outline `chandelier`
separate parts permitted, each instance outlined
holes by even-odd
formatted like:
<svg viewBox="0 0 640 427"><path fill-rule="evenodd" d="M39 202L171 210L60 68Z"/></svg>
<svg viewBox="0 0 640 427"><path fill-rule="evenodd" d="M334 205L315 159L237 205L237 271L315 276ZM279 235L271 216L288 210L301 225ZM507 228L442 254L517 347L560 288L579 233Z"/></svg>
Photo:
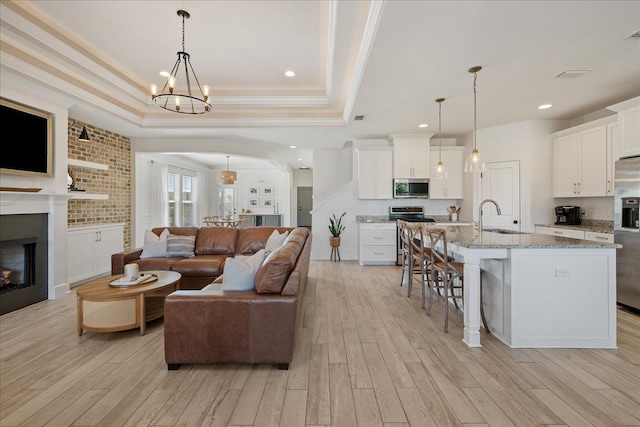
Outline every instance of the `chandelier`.
<svg viewBox="0 0 640 427"><path fill-rule="evenodd" d="M190 15L187 11L182 10L178 10L177 13L182 19L182 51L177 52L177 59L162 89L161 93L157 93L158 86L152 83L151 88L152 98L157 105L169 111L185 114L202 114L211 111L211 105L209 102L209 87L205 85L201 87L190 61L190 56L185 50L185 19L189 19ZM175 89L176 80L182 68L184 69L184 75L186 83L186 93L180 93Z"/></svg>
<svg viewBox="0 0 640 427"><path fill-rule="evenodd" d="M477 118L476 95L476 87L477 73L483 68L479 66L476 66L469 69L468 72L474 74L474 82L473 86L474 100L474 116L473 139L473 149L470 157L466 160L465 165L465 172L471 173L478 172L483 172L485 169L485 165L484 161L481 157L477 148Z"/></svg>
<svg viewBox="0 0 640 427"><path fill-rule="evenodd" d="M220 172L220 179L222 183L226 185L230 184L234 184L236 180L236 172L234 171L229 170L229 160L230 156L226 155L227 161L227 170L224 170Z"/></svg>

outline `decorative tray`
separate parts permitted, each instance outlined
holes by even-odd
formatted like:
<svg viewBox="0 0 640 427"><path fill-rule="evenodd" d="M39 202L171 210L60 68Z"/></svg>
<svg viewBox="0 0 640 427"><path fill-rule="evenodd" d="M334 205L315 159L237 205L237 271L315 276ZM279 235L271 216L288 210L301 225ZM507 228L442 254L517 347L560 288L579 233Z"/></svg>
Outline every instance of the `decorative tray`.
<svg viewBox="0 0 640 427"><path fill-rule="evenodd" d="M142 273L138 278L132 280L131 278L126 277L122 277L116 280L109 282L110 286L118 287L122 287L138 285L148 283L154 281L158 279L158 274L146 274Z"/></svg>

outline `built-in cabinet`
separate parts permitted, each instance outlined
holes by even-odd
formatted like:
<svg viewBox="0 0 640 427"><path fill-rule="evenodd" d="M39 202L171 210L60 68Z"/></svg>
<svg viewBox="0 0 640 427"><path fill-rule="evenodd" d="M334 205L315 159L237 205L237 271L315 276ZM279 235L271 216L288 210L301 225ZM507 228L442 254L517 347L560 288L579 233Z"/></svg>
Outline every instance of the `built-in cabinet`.
<svg viewBox="0 0 640 427"><path fill-rule="evenodd" d="M392 188L393 182L392 161L393 153L391 147L377 147L373 148L357 148L358 180L358 193L360 199L392 199Z"/></svg>
<svg viewBox="0 0 640 427"><path fill-rule="evenodd" d="M77 284L102 275L111 274L111 254L123 251L123 233L124 223L115 224L99 225L67 229L67 281L71 284Z"/></svg>
<svg viewBox="0 0 640 427"><path fill-rule="evenodd" d="M614 243L614 235L609 233L596 232L565 228L537 226L535 228L537 234L543 234L555 236L572 238L576 239L596 241L606 243Z"/></svg>
<svg viewBox="0 0 640 427"><path fill-rule="evenodd" d="M615 161L613 157L616 152L613 138L616 134L615 129L610 128L611 124L601 120L590 124L582 125L573 130L569 130L553 133L553 197L594 197L612 195L611 179L613 172L611 164ZM611 118L605 120L611 122Z"/></svg>
<svg viewBox="0 0 640 427"><path fill-rule="evenodd" d="M431 165L430 167L431 173L429 185L429 199L463 199L463 180L464 158L464 147L443 146L440 154L439 147L431 147ZM442 178L438 178L437 170L437 166L441 156L444 167L445 173Z"/></svg>
<svg viewBox="0 0 640 427"><path fill-rule="evenodd" d="M620 134L618 154L620 158L640 155L640 97L631 99L606 108L617 113Z"/></svg>
<svg viewBox="0 0 640 427"><path fill-rule="evenodd" d="M430 161L431 152L429 139L432 134L415 136L391 135L393 146L393 178L404 178L429 179L431 170Z"/></svg>
<svg viewBox="0 0 640 427"><path fill-rule="evenodd" d="M359 226L359 255L358 260L361 265L374 265L395 264L397 259L396 226L395 222L387 223L361 223Z"/></svg>

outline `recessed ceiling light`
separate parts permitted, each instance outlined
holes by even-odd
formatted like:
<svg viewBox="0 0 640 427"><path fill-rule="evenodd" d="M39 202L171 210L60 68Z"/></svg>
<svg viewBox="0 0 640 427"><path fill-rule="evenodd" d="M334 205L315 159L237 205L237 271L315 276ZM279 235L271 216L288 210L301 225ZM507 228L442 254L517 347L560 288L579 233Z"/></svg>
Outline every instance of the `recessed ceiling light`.
<svg viewBox="0 0 640 427"><path fill-rule="evenodd" d="M170 75L170 73L166 71L163 71L159 72L159 75L163 77L169 77Z"/></svg>
<svg viewBox="0 0 640 427"><path fill-rule="evenodd" d="M301 158L296 159L299 161L300 161L304 160Z"/></svg>
<svg viewBox="0 0 640 427"><path fill-rule="evenodd" d="M298 147L295 145L290 145L289 148L294 149Z"/></svg>
<svg viewBox="0 0 640 427"><path fill-rule="evenodd" d="M296 75L296 73L295 72L291 70L287 70L284 74L288 77L292 77Z"/></svg>
<svg viewBox="0 0 640 427"><path fill-rule="evenodd" d="M429 126L429 125L424 123L417 126L420 128L425 128Z"/></svg>
<svg viewBox="0 0 640 427"><path fill-rule="evenodd" d="M552 104L543 104L537 107L540 111L541 110L547 109L552 107Z"/></svg>

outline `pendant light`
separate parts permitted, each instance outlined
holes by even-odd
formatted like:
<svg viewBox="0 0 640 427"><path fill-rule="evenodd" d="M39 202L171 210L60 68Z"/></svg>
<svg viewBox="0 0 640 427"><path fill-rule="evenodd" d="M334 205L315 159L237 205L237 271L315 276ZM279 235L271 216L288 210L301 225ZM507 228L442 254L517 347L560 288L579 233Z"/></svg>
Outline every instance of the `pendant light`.
<svg viewBox="0 0 640 427"><path fill-rule="evenodd" d="M201 87L195 72L190 61L190 56L185 50L185 19L190 18L190 14L184 10L178 10L177 13L182 19L182 51L177 52L178 58L174 65L160 94L157 94L158 85L152 84L151 89L152 98L157 105L162 108L174 112L184 114L202 114L211 111L211 105L209 102L209 87L205 85ZM175 87L176 81L181 66L183 66L186 85L186 93L177 93Z"/></svg>
<svg viewBox="0 0 640 427"><path fill-rule="evenodd" d="M473 139L473 149L470 156L465 163L465 172L472 173L485 171L485 164L483 159L477 149L477 110L476 89L477 73L483 68L479 66L476 66L469 69L468 72L473 73L474 77L473 91L474 95L474 116Z"/></svg>
<svg viewBox="0 0 640 427"><path fill-rule="evenodd" d="M234 184L236 180L236 172L234 171L229 170L229 160L230 156L226 155L227 161L227 170L221 171L220 176L222 183L226 185L230 184Z"/></svg>
<svg viewBox="0 0 640 427"><path fill-rule="evenodd" d="M442 102L445 101L445 98L439 98L434 101L438 103L439 113L439 128L438 132L439 146L439 160L437 164L437 168L435 176L436 179L446 179L447 175L446 169L442 161L442 132L441 119L442 113L441 115Z"/></svg>

